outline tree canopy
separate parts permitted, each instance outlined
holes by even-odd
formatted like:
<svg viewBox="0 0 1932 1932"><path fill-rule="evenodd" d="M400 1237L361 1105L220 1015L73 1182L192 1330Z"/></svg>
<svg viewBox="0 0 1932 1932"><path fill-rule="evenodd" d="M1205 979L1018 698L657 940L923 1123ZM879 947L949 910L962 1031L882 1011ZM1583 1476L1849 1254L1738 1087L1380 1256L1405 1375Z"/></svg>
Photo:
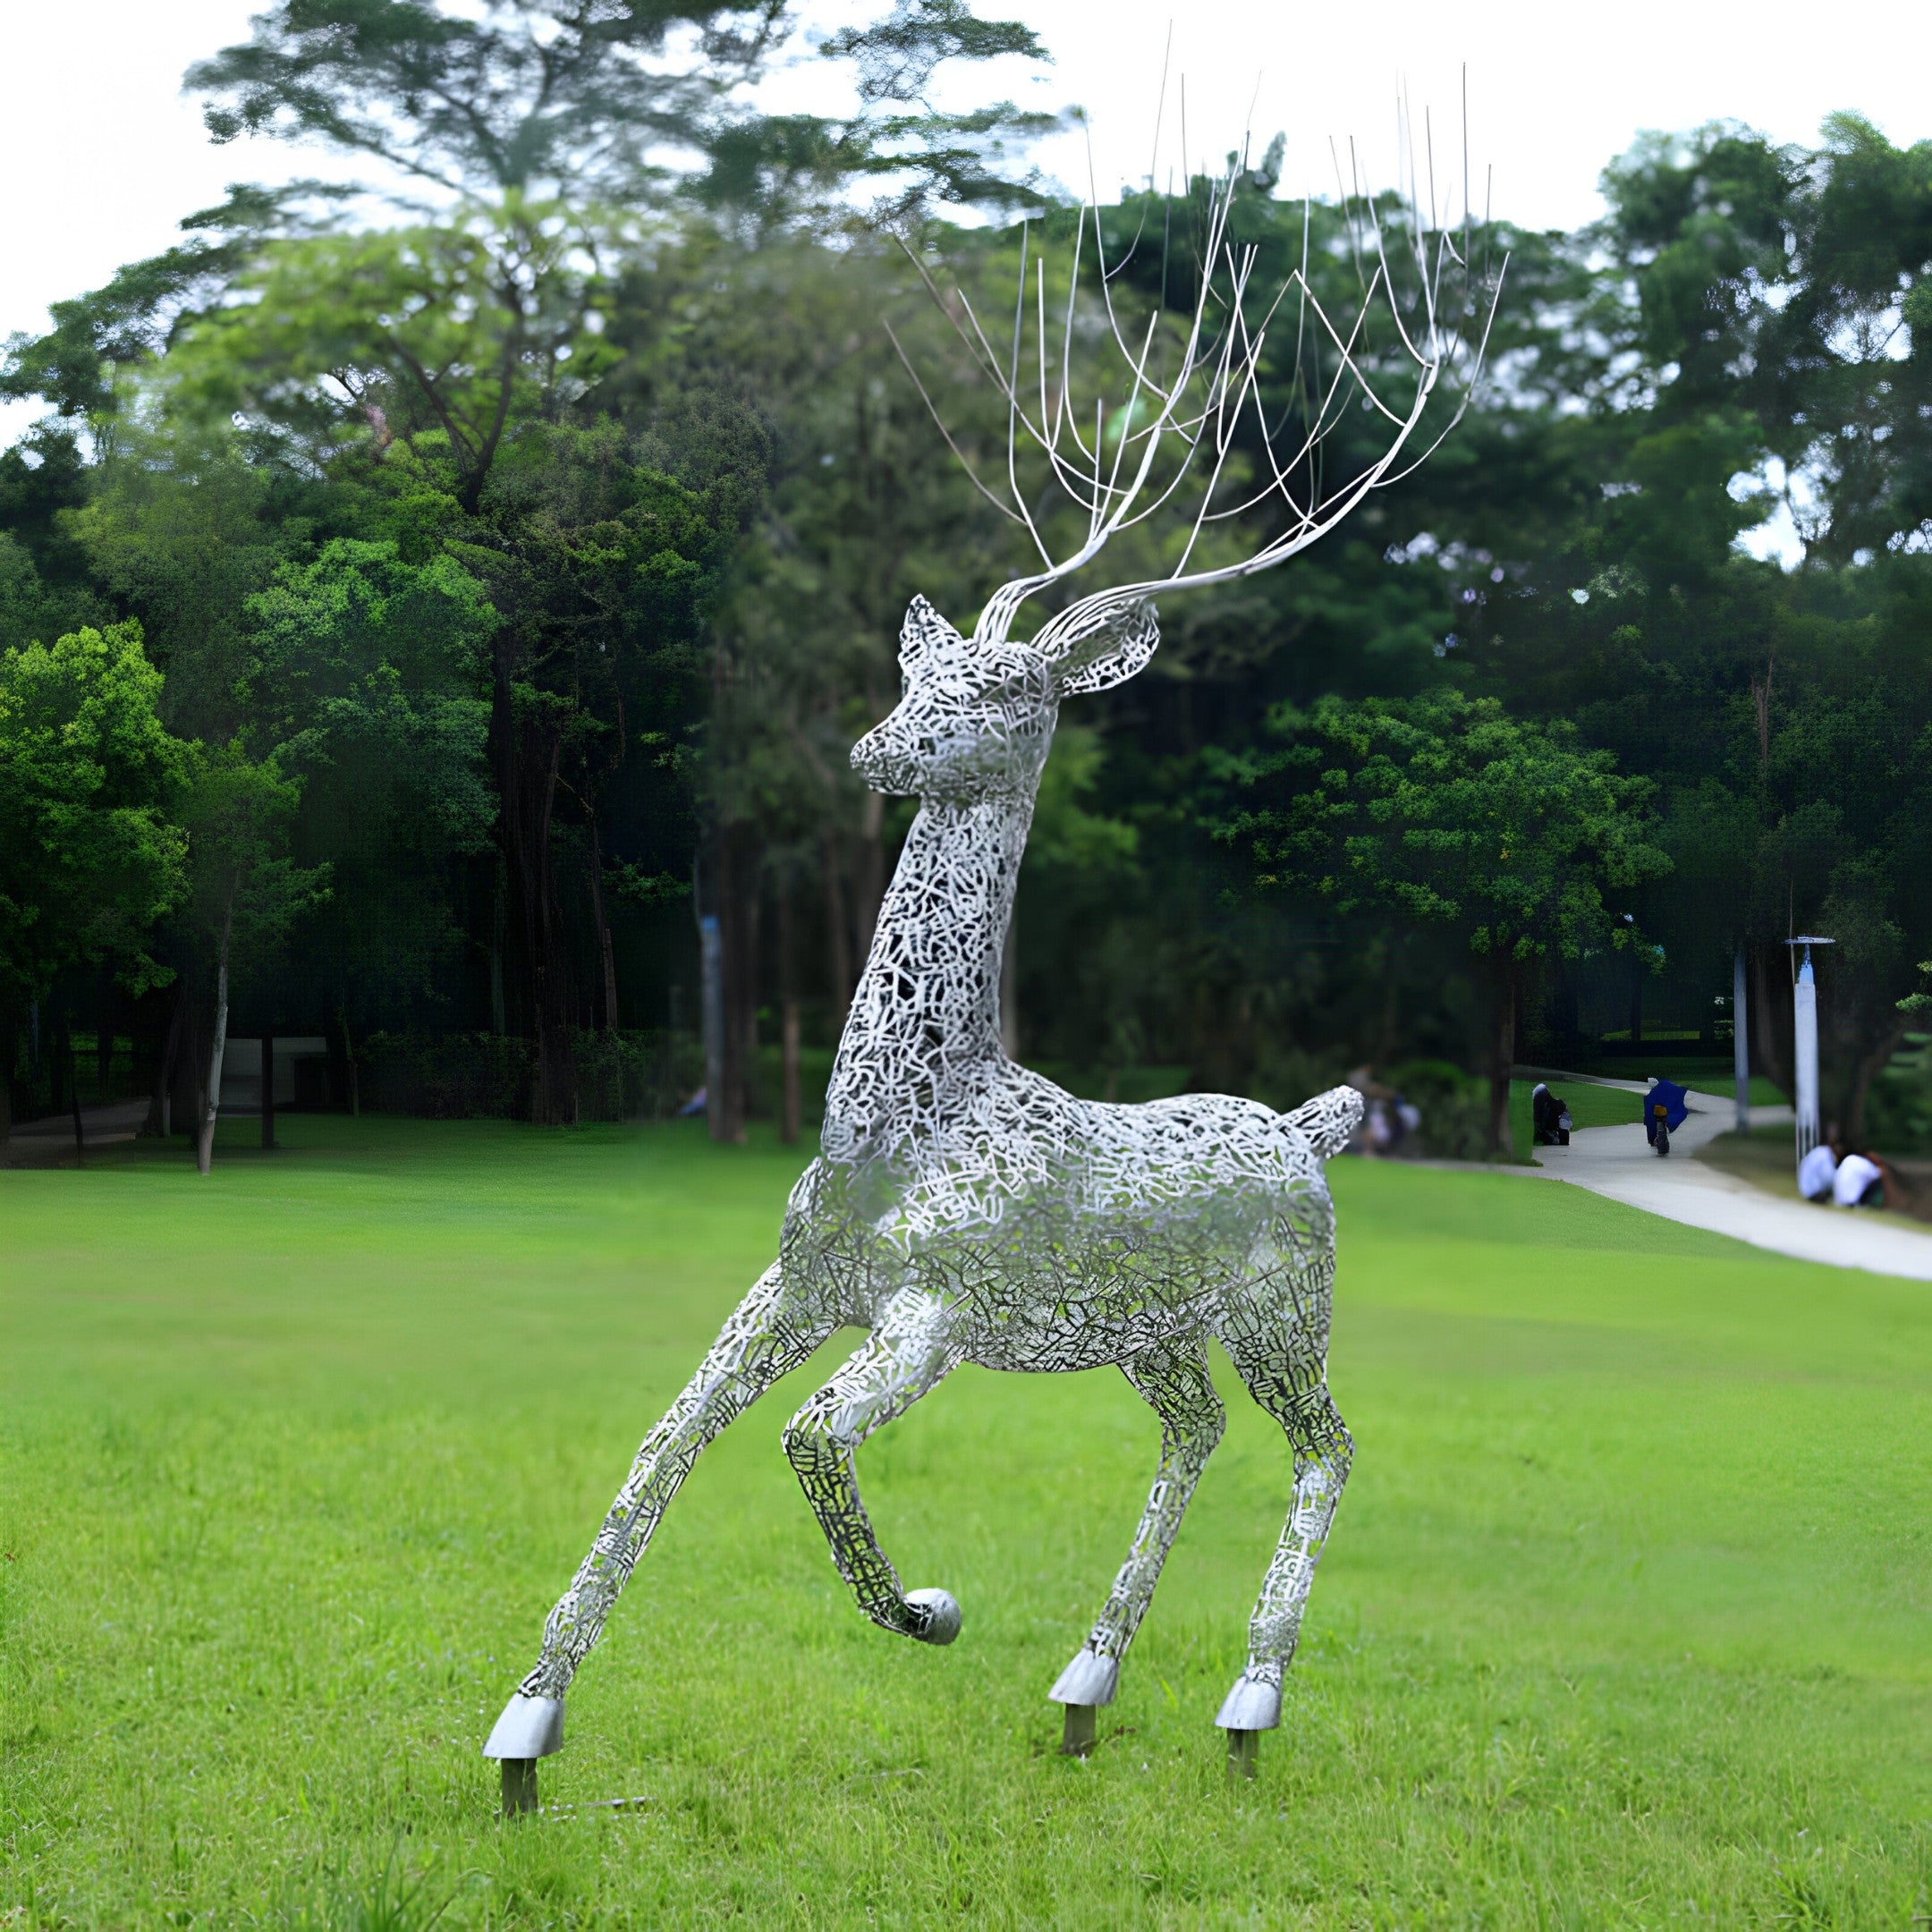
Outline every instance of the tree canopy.
<svg viewBox="0 0 1932 1932"><path fill-rule="evenodd" d="M1045 123L1001 99L942 113L936 76L1046 58L1025 24L917 0L826 38L854 103L841 117L767 114L755 84L796 30L783 8L534 0L282 0L190 72L215 138L284 137L312 173L187 214L178 244L55 306L48 332L9 343L0 387L49 411L0 465L0 1063L25 1103L52 1092L28 1013L107 1011L158 1065L210 1006L228 877L237 1013L327 1034L351 1061L375 1033L497 1054L532 1114L556 1123L699 1079L686 1047L711 992L715 1125L765 1104L760 1055L828 1050L869 939L904 810L862 790L844 751L894 699L899 617L917 592L962 623L1024 560L933 426L902 348L969 458L1004 462L1004 402L928 296L927 278L1004 310L1023 259L1051 303L1075 232L1108 250L1110 298L1131 329L1187 284L1205 182L1131 192L1082 216L1034 174L1028 143ZM1577 234L1459 230L1477 305L1509 257L1484 390L1431 459L1285 569L1163 606L1161 651L1132 685L1068 705L1021 885L1010 983L1027 1052L1118 1082L1139 1063L1288 1102L1360 1062L1454 1061L1499 1087L1512 1058L1636 1048L1660 1031L1705 1036L1745 950L1765 1070L1787 1073L1777 987L1792 925L1840 937L1822 976L1834 1104L1847 1124L1910 1073L1932 902L1918 885L1932 817L1932 153L1840 114L1805 148L1727 123L1644 140L1606 169L1606 216ZM1359 294L1368 216L1393 247L1423 215L1400 199L1284 200L1275 150L1239 175L1229 233L1263 279L1296 271L1337 312ZM1308 424L1335 347L1273 329L1256 364L1269 422ZM1331 483L1373 462L1377 425L1347 412L1326 445ZM1400 344L1371 327L1352 352L1402 395ZM1253 510L1204 532L1216 555L1250 542ZM1229 474L1260 475L1266 452L1241 440Z"/></svg>

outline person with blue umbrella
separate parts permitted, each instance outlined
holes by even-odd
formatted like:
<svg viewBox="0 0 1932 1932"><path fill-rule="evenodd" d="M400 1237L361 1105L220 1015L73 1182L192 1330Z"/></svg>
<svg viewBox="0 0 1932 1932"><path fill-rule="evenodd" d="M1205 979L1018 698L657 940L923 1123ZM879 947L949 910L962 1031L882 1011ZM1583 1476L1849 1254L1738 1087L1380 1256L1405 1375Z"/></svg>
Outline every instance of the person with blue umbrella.
<svg viewBox="0 0 1932 1932"><path fill-rule="evenodd" d="M1653 1082L1643 1101L1643 1118L1648 1141L1658 1157L1668 1157L1670 1130L1680 1127L1688 1114L1686 1089L1665 1078Z"/></svg>

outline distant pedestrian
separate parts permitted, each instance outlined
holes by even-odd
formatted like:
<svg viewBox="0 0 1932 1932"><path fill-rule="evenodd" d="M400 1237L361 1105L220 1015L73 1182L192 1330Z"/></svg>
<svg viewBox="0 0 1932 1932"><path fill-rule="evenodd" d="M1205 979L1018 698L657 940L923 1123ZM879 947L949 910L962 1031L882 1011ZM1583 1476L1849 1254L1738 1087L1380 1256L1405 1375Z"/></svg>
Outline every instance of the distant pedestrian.
<svg viewBox="0 0 1932 1932"><path fill-rule="evenodd" d="M1688 1112L1688 1094L1682 1086L1667 1080L1655 1079L1643 1099L1643 1120L1648 1142L1657 1156L1667 1157L1670 1150L1670 1131L1682 1126Z"/></svg>
<svg viewBox="0 0 1932 1932"><path fill-rule="evenodd" d="M1804 1157L1798 1168L1798 1186L1801 1196L1808 1200L1821 1202L1832 1198L1839 1167L1838 1150L1833 1142L1821 1141Z"/></svg>
<svg viewBox="0 0 1932 1932"><path fill-rule="evenodd" d="M1882 1207L1884 1203L1884 1174L1881 1166L1865 1155L1849 1152L1839 1163L1833 1188L1833 1198L1840 1207Z"/></svg>

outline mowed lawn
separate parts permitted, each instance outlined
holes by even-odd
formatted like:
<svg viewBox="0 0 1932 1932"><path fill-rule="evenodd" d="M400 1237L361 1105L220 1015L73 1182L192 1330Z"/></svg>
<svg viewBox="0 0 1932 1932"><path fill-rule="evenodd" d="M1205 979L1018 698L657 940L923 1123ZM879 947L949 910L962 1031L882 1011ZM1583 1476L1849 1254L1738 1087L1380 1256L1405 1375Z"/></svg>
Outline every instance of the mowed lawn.
<svg viewBox="0 0 1932 1932"><path fill-rule="evenodd" d="M1022 1378L965 1370L866 1448L860 1464L881 1537L909 1585L945 1584L964 1605L962 1640L934 1651L878 1633L852 1609L778 1448L778 1428L851 1338L775 1391L700 1462L570 1699L567 1750L542 1767L546 1803L645 1802L503 1824L481 1743L644 1433L770 1253L797 1155L766 1142L724 1153L682 1127L576 1131L290 1116L281 1154L251 1152L245 1122L205 1182L177 1150L129 1149L78 1171L0 1174L0 1927L763 1925L1864 1926L1903 1928L1932 1905L1932 1289L1770 1258L1536 1177L1336 1164L1343 1246L1330 1380L1359 1443L1355 1472L1317 1588L1285 1715L1252 1785L1229 1785L1215 1718L1288 1496L1286 1447L1219 1365L1231 1417L1089 1763L1062 1758L1047 1688L1077 1646L1126 1547L1156 1456L1156 1424L1116 1373Z"/></svg>

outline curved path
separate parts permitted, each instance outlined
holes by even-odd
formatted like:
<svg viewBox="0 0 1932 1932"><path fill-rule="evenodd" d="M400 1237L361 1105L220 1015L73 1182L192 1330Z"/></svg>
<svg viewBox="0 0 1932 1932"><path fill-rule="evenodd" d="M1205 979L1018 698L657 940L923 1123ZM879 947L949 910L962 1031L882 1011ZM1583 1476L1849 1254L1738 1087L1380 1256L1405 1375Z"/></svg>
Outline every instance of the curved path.
<svg viewBox="0 0 1932 1932"><path fill-rule="evenodd" d="M1664 1159L1652 1153L1640 1123L1576 1130L1568 1148L1538 1148L1535 1154L1546 1174L1655 1214L1809 1261L1932 1282L1932 1231L1898 1216L1780 1199L1693 1157L1699 1148L1735 1124L1734 1099L1692 1090L1687 1120L1672 1136L1672 1154ZM1753 1126L1792 1122L1790 1106L1752 1108ZM1575 1085L1613 1085L1641 1094L1643 1083L1559 1078Z"/></svg>

